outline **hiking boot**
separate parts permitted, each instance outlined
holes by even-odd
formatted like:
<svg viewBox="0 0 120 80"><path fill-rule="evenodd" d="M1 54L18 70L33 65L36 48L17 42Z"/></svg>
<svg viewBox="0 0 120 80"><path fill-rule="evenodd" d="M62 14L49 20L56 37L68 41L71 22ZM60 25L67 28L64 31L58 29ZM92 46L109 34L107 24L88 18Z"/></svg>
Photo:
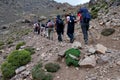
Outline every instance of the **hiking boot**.
<svg viewBox="0 0 120 80"><path fill-rule="evenodd" d="M88 43L88 41L85 41L85 45L89 44Z"/></svg>
<svg viewBox="0 0 120 80"><path fill-rule="evenodd" d="M74 41L74 39L70 39L70 43L73 43Z"/></svg>

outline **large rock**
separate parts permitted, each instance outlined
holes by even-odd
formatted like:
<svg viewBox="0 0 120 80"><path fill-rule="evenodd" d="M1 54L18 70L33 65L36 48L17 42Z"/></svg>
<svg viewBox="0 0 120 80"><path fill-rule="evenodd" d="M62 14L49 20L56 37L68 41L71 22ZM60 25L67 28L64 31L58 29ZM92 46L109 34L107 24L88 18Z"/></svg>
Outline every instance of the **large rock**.
<svg viewBox="0 0 120 80"><path fill-rule="evenodd" d="M110 57L105 55L101 55L97 60L97 63L101 64L108 63L110 59Z"/></svg>
<svg viewBox="0 0 120 80"><path fill-rule="evenodd" d="M27 68L24 66L20 67L19 68L15 70L16 74L18 74L25 70Z"/></svg>
<svg viewBox="0 0 120 80"><path fill-rule="evenodd" d="M88 50L89 53L93 54L97 51L96 50L92 45Z"/></svg>
<svg viewBox="0 0 120 80"><path fill-rule="evenodd" d="M87 57L81 61L79 61L79 65L83 67L95 67L96 65L96 59L94 55L90 55L92 56Z"/></svg>
<svg viewBox="0 0 120 80"><path fill-rule="evenodd" d="M82 48L82 46L80 42L75 42L72 44L72 48L78 49Z"/></svg>
<svg viewBox="0 0 120 80"><path fill-rule="evenodd" d="M96 50L98 53L105 54L107 50L108 49L104 46L100 44L97 44L96 46Z"/></svg>

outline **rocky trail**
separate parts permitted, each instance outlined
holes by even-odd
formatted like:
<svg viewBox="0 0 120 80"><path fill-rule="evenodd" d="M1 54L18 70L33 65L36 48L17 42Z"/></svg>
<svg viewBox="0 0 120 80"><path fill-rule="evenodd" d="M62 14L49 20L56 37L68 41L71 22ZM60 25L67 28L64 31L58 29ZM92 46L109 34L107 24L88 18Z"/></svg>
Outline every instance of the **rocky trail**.
<svg viewBox="0 0 120 80"><path fill-rule="evenodd" d="M21 21L15 22L14 26L11 24L7 26L2 26L1 30L0 28L1 34L2 34L2 30L5 35L1 35L0 36L4 37L7 36L6 38L10 39L10 40L14 38L15 38L15 41L10 44L6 45L8 44L5 41L9 41L9 40L4 40L5 39L5 38L1 39L6 44L2 44L4 49L0 49L0 65L4 62L9 54L10 53L14 50L19 41L16 38L20 38L20 41L27 43L23 46L21 46L21 50L28 46L32 47L36 50L34 54L32 54L32 58L30 62L28 64L16 69L16 71L15 69L16 75L9 80L33 80L32 73L31 71L35 65L42 61L43 65L50 62L57 63L60 65L60 69L56 73L52 73L53 77L54 77L53 80L120 80L120 11L119 0L115 0L115 2L112 0L104 0L107 2L103 4L100 3L102 2L98 2L98 4L94 3L95 0L90 0L94 2L92 3L97 5L94 6L90 8L96 10L94 11L98 10L97 12L97 16L99 16L95 19L92 19L90 23L89 36L89 40L88 45L85 45L84 43L82 31L80 27L80 24L76 23L75 30L75 39L74 43L70 43L69 40L68 36L66 34L66 30L67 26L65 26L65 32L63 38L63 42L58 42L56 32L54 32L54 39L52 40L47 39L47 38L40 35L35 34L31 31L30 33L28 29L32 29L31 28L29 24L28 26L28 23L21 23ZM79 67L69 66L66 64L64 55L66 50L67 50L71 48L79 49L81 53L79 58ZM108 36L104 36L101 32L105 29L110 29L115 30L113 34ZM60 5L64 5L66 8L65 4L58 4L58 8L56 3L57 2L51 1L55 3L52 5L52 4L47 6L46 8L51 6L51 10L53 8L57 15L56 9L56 6L58 9ZM1 80L3 76L2 77L1 69L0 71L0 80ZM25 31L28 30L27 35L25 35ZM9 32L13 33L9 36L8 34L10 33ZM112 5L111 1L115 3ZM43 8L41 8L38 10L43 10ZM26 28L27 29L23 31L21 30L24 29ZM16 34L23 34L18 36ZM7 8L4 4L3 9L5 6L7 10ZM47 4L47 0L46 2L42 2ZM38 9L38 5L35 9ZM54 9L54 5L55 4L56 4ZM23 5L27 5L29 4L25 4ZM18 32L16 31L20 31L20 33ZM53 16L50 17L54 17L54 14ZM3 5L3 3L0 4ZM31 6L30 3L29 6ZM70 7L69 4L68 7ZM71 57L74 58L74 56ZM102 8L99 7L101 6Z"/></svg>
<svg viewBox="0 0 120 80"><path fill-rule="evenodd" d="M118 80L120 79L119 74L120 76L120 62L119 64L120 58L120 51L107 47L107 51L103 54L94 54L89 52L89 50L97 44L98 44L100 40L99 35L101 34L94 35L93 34L96 30L92 29L92 36L88 35L90 36L89 44L88 45L84 45L84 42L83 42L81 30L80 31L79 25L77 25L75 30L76 36L75 42L82 43L82 49L80 49L81 53L80 60L82 60L90 56L91 55L95 56L95 57L92 62L89 62L88 60L90 66L95 66L92 68L86 67L88 63L84 63L87 64L82 67L72 67L74 66L68 67L66 64L64 58L63 58L59 60L59 56L57 55L63 55L66 50L73 47L72 46L72 45L76 45L75 43L71 44L70 42L69 44L69 38L68 40L66 33L64 36L64 41L60 43L60 42L57 41L57 35L58 34L54 33L54 38L53 40L49 40L46 38L42 36L38 35L36 35L32 33L28 36L25 36L24 39L25 43L26 41L26 45L24 46L31 46L35 48L36 50L35 54L32 55L32 61L28 64L25 67L26 70L18 74L10 80L23 80L23 77L25 77L25 79L24 80L32 80L31 74L30 72L34 65L38 63L40 61L44 63L44 64L50 62L54 62L60 64L61 68L57 73L54 73L54 80ZM92 38L96 38L98 39L93 39L96 41L94 42ZM93 61L94 62L95 60L95 65L94 65ZM103 41L103 45L105 45L104 43ZM104 53L104 48L103 51Z"/></svg>

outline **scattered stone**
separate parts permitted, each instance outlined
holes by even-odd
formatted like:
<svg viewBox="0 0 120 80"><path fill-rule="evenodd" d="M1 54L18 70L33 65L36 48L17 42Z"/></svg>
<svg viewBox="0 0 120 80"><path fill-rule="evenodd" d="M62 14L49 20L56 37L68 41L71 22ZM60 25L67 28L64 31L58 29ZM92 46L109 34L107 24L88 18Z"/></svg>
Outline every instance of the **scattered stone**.
<svg viewBox="0 0 120 80"><path fill-rule="evenodd" d="M117 63L116 63L119 67L120 65L120 61L117 61Z"/></svg>
<svg viewBox="0 0 120 80"><path fill-rule="evenodd" d="M30 23L31 21L27 19L25 19L20 22L22 23Z"/></svg>
<svg viewBox="0 0 120 80"><path fill-rule="evenodd" d="M94 54L96 51L96 49L92 47L90 48L89 48L88 52Z"/></svg>
<svg viewBox="0 0 120 80"><path fill-rule="evenodd" d="M112 53L112 50L107 49L106 53Z"/></svg>
<svg viewBox="0 0 120 80"><path fill-rule="evenodd" d="M37 51L40 51L40 48L36 48Z"/></svg>
<svg viewBox="0 0 120 80"><path fill-rule="evenodd" d="M102 63L100 64L107 63L108 63L110 59L111 58L105 55L102 56L101 55L99 59L97 59L97 63L99 64Z"/></svg>
<svg viewBox="0 0 120 80"><path fill-rule="evenodd" d="M79 70L79 68L77 67L74 69Z"/></svg>
<svg viewBox="0 0 120 80"><path fill-rule="evenodd" d="M58 53L58 56L64 57L65 55L65 51L62 51Z"/></svg>
<svg viewBox="0 0 120 80"><path fill-rule="evenodd" d="M87 57L81 61L79 61L79 65L85 67L95 67L96 65L96 59L94 55L90 55L92 56Z"/></svg>
<svg viewBox="0 0 120 80"><path fill-rule="evenodd" d="M23 66L19 68L18 67L15 71L17 75L18 74L25 70L26 68L27 67Z"/></svg>
<svg viewBox="0 0 120 80"><path fill-rule="evenodd" d="M21 73L24 77L24 78L30 75L30 71L24 71Z"/></svg>
<svg viewBox="0 0 120 80"><path fill-rule="evenodd" d="M82 48L82 44L79 42L75 42L72 44L72 48L79 49L81 49Z"/></svg>
<svg viewBox="0 0 120 80"><path fill-rule="evenodd" d="M57 76L57 79L61 78L59 77L61 76Z"/></svg>
<svg viewBox="0 0 120 80"><path fill-rule="evenodd" d="M105 53L107 50L108 49L104 46L100 44L97 44L96 46L96 50L98 53L105 54Z"/></svg>
<svg viewBox="0 0 120 80"><path fill-rule="evenodd" d="M26 46L21 46L20 49L24 49L25 47Z"/></svg>

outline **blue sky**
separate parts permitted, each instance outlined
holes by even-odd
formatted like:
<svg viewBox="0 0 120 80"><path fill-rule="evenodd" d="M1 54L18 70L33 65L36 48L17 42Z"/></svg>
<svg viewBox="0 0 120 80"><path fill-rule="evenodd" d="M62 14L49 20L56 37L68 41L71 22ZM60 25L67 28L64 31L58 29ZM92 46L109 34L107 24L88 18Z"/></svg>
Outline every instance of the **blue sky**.
<svg viewBox="0 0 120 80"><path fill-rule="evenodd" d="M72 5L76 5L85 3L91 1L89 0L55 0L55 1L63 3L63 2L67 2Z"/></svg>

